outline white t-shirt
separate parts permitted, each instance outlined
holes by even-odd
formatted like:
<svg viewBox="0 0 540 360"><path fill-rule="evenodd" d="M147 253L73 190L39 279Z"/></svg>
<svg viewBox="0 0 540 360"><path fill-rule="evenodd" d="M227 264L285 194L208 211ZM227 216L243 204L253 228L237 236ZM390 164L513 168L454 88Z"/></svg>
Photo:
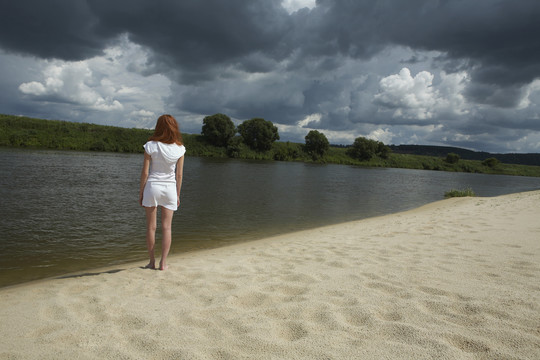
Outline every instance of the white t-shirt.
<svg viewBox="0 0 540 360"><path fill-rule="evenodd" d="M158 181L161 182L175 182L175 166L177 161L185 154L186 150L183 145L171 144L167 144L156 141L149 141L144 146L145 152L151 156L149 175L147 181L152 182Z"/></svg>

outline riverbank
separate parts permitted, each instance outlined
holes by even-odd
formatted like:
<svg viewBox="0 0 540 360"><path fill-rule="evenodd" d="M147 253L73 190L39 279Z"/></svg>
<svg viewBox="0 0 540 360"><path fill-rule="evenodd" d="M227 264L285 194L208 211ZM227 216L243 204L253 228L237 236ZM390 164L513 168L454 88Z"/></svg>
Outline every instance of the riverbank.
<svg viewBox="0 0 540 360"><path fill-rule="evenodd" d="M48 358L112 359L167 358L213 359L218 358L372 359L391 358L422 359L431 358L460 359L464 358L535 359L540 357L540 265L539 225L536 218L540 212L540 190L491 198L454 198L433 203L411 211L289 234L263 240L172 257L167 272L141 269L141 263L98 270L0 290L0 357L21 359Z"/></svg>
<svg viewBox="0 0 540 360"><path fill-rule="evenodd" d="M540 177L540 166L533 166L529 164L537 164L539 154L499 154L479 153L475 155L474 160L464 158L457 161L448 162L446 152L441 156L431 156L435 149L466 154L466 150L457 148L427 147L426 154L416 155L405 153L390 153L388 157L383 158L375 156L368 160L356 159L348 155L346 146L331 146L325 154L314 159L312 154L305 151L304 143L282 142L274 142L271 149L267 151L252 150L239 139L229 146L216 146L209 143L199 134L182 134L187 150L187 156L194 156L218 158L232 158L249 160L284 161L348 165L367 167L398 168L458 172ZM0 114L0 147L105 152L132 153L143 153L142 146L154 131L146 129L132 129L83 123L38 119ZM490 158L496 162L483 161ZM503 163L505 159L512 163ZM523 162L517 161L522 158Z"/></svg>

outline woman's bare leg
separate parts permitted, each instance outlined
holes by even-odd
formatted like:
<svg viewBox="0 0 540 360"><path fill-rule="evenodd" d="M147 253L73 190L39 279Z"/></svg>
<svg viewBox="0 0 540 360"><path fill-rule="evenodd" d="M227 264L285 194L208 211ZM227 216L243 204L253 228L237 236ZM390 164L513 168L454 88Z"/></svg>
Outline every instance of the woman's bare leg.
<svg viewBox="0 0 540 360"><path fill-rule="evenodd" d="M147 247L150 260L146 268L155 269L155 234L157 226L157 207L145 207L146 213L146 221L147 225L146 236Z"/></svg>
<svg viewBox="0 0 540 360"><path fill-rule="evenodd" d="M166 260L171 246L172 238L172 232L171 230L172 226L172 222L174 211L163 207L161 209L161 215L162 237L162 255L159 267L161 271L162 270L166 270L168 266L167 267Z"/></svg>

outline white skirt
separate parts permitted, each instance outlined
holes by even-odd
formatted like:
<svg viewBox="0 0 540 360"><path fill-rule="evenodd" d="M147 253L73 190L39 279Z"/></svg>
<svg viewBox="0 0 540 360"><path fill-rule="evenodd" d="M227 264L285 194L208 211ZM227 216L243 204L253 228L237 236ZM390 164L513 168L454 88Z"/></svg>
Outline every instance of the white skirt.
<svg viewBox="0 0 540 360"><path fill-rule="evenodd" d="M168 209L175 211L177 210L177 199L176 184L171 182L167 183L161 182L147 182L144 189L142 205L145 207L151 207L162 206Z"/></svg>

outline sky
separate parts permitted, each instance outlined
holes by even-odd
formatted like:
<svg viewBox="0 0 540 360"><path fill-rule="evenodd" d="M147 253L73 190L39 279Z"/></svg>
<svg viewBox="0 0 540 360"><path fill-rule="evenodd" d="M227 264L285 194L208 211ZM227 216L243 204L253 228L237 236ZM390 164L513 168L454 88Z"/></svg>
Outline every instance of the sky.
<svg viewBox="0 0 540 360"><path fill-rule="evenodd" d="M236 124L258 117L271 121L278 127L281 141L303 142L309 130L319 130L334 144L352 144L360 136L395 145L404 144L452 146L495 153L540 153L540 1L534 0L117 0L19 0L0 2L0 113L125 127L153 128L158 116L167 113L176 117L183 133L201 133L203 117L217 113L227 114Z"/></svg>

